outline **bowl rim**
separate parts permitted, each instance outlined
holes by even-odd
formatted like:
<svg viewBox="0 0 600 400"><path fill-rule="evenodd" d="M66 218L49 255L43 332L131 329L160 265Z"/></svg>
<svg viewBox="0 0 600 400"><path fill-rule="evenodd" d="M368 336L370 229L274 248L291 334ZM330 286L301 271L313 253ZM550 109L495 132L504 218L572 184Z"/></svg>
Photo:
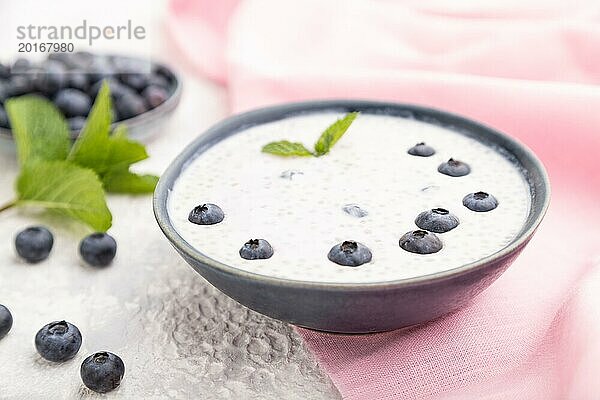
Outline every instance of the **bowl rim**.
<svg viewBox="0 0 600 400"><path fill-rule="evenodd" d="M225 274L264 284L270 284L285 287L322 289L335 291L340 290L346 291L350 290L365 291L389 289L419 285L458 277L485 267L516 252L527 243L543 219L550 202L550 184L547 172L542 163L528 147L519 141L495 129L466 117L434 108L412 104L355 99L334 99L332 100L314 100L287 103L255 109L230 116L211 126L185 147L167 168L160 178L153 196L153 206L155 217L161 230L178 252L186 257ZM527 176L531 169L536 170L541 185L532 197L528 217L521 230L513 241L498 251L476 261L454 268L424 275L387 281L367 282L316 282L275 277L247 271L222 263L203 254L186 241L176 230L168 214L168 198L176 180L191 161L204 151L225 138L251 127L268 121L240 124L239 121L260 120L265 115L278 115L267 120L274 121L294 115L339 109L363 111L364 108L378 110L385 115L387 109L399 112L431 114L454 120L479 130L484 130L502 143L501 148L508 151L508 145L520 151L521 157L531 163L532 168L523 172L532 191L533 182ZM510 156L515 154L509 151Z"/></svg>
<svg viewBox="0 0 600 400"><path fill-rule="evenodd" d="M168 72L173 82L173 87L168 98L156 107L148 110L140 114L130 118L114 122L110 125L112 130L119 125L124 124L130 129L148 124L160 118L165 114L175 109L179 103L182 95L183 85L180 73L171 67L160 61L138 57L116 54L103 54L101 53L97 55L112 57L116 56L133 60L140 60L149 62L153 66L158 67ZM0 139L10 142L14 142L12 130L8 128L4 128L0 127ZM70 130L70 136L72 140L76 140L81 131L74 130Z"/></svg>

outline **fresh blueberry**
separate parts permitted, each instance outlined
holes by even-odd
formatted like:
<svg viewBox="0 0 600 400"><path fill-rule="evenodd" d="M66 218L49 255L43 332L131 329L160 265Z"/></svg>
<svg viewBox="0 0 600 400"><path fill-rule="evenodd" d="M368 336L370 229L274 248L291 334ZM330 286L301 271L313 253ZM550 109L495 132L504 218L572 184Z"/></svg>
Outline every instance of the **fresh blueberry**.
<svg viewBox="0 0 600 400"><path fill-rule="evenodd" d="M32 82L29 76L21 75L13 75L7 83L6 86L6 97L15 97L27 94L33 91Z"/></svg>
<svg viewBox="0 0 600 400"><path fill-rule="evenodd" d="M97 232L85 237L80 243L79 252L84 261L90 265L96 267L104 267L109 265L113 260L116 254L117 248L117 244L114 238L105 233Z"/></svg>
<svg viewBox="0 0 600 400"><path fill-rule="evenodd" d="M73 72L68 75L68 86L71 88L77 89L84 92L87 92L89 88L89 84L88 77L83 73Z"/></svg>
<svg viewBox="0 0 600 400"><path fill-rule="evenodd" d="M221 208L214 204L210 203L206 203L201 205L197 206L189 213L188 220L194 224L203 225L211 225L219 223L224 220L224 214Z"/></svg>
<svg viewBox="0 0 600 400"><path fill-rule="evenodd" d="M68 76L64 64L55 60L47 60L42 66L42 70L35 74L34 79L34 85L35 89L49 96L51 96L67 86L68 80Z"/></svg>
<svg viewBox="0 0 600 400"><path fill-rule="evenodd" d="M157 86L161 87L164 89L169 90L171 86L169 80L163 75L165 74L157 73L153 73L148 80L148 85Z"/></svg>
<svg viewBox="0 0 600 400"><path fill-rule="evenodd" d="M438 172L450 176L454 177L458 177L467 175L471 172L469 165L461 161L451 158L446 162L440 164L438 168Z"/></svg>
<svg viewBox="0 0 600 400"><path fill-rule="evenodd" d="M165 102L168 98L169 94L167 90L159 86L151 85L143 90L142 95L145 99L148 104L151 108L154 108Z"/></svg>
<svg viewBox="0 0 600 400"><path fill-rule="evenodd" d="M441 250L443 246L441 240L433 233L422 230L409 231L401 237L399 241L399 244L401 248L409 252L420 254L430 254L435 253Z"/></svg>
<svg viewBox="0 0 600 400"><path fill-rule="evenodd" d="M328 259L337 264L344 266L356 267L371 261L372 257L371 251L364 245L355 241L345 241L332 247L328 254Z"/></svg>
<svg viewBox="0 0 600 400"><path fill-rule="evenodd" d="M368 215L367 211L356 204L347 204L342 207L342 209L346 214L358 218L362 218Z"/></svg>
<svg viewBox="0 0 600 400"><path fill-rule="evenodd" d="M17 59L16 59L12 66L11 71L14 74L26 72L31 66L32 65L30 61L28 59L24 58L19 58Z"/></svg>
<svg viewBox="0 0 600 400"><path fill-rule="evenodd" d="M45 260L49 255L52 249L54 241L52 233L44 227L38 226L32 226L34 227L29 227L17 234L15 241L15 247L19 256L29 263L36 263Z"/></svg>
<svg viewBox="0 0 600 400"><path fill-rule="evenodd" d="M245 259L250 260L263 259L267 259L271 257L274 252L272 247L269 242L263 239L251 239L245 243L239 251L240 256Z"/></svg>
<svg viewBox="0 0 600 400"><path fill-rule="evenodd" d="M298 175L303 175L305 174L301 171L297 170L285 170L287 171L283 171L280 175L281 178L291 180L295 179L295 176Z"/></svg>
<svg viewBox="0 0 600 400"><path fill-rule="evenodd" d="M415 224L421 229L437 233L444 233L456 228L459 224L458 218L447 210L443 208L434 208L420 213L415 220Z"/></svg>
<svg viewBox="0 0 600 400"><path fill-rule="evenodd" d="M82 337L78 328L74 325L63 320L49 323L39 330L35 337L35 346L39 354L46 360L56 362L64 362L74 357L80 348L82 341Z"/></svg>
<svg viewBox="0 0 600 400"><path fill-rule="evenodd" d="M10 76L10 67L7 65L0 63L0 79L8 79Z"/></svg>
<svg viewBox="0 0 600 400"><path fill-rule="evenodd" d="M106 351L102 351L88 356L83 362L80 369L81 378L85 386L93 391L100 393L107 393L117 388L120 384L125 372L125 367L121 358L114 354Z"/></svg>
<svg viewBox="0 0 600 400"><path fill-rule="evenodd" d="M120 97L115 99L115 105L118 116L118 120L125 120L136 116L148 110L148 108L144 98L134 93L128 93L130 94L125 94Z"/></svg>
<svg viewBox="0 0 600 400"><path fill-rule="evenodd" d="M424 142L420 142L415 145L408 150L408 154L416 156L427 157L431 156L435 154L435 150L430 146L426 145Z"/></svg>
<svg viewBox="0 0 600 400"><path fill-rule="evenodd" d="M64 89L59 92L54 99L55 104L63 113L68 118L82 116L87 116L92 106L92 102L89 96L85 93L76 89Z"/></svg>
<svg viewBox="0 0 600 400"><path fill-rule="evenodd" d="M117 72L114 67L107 58L103 57L95 57L87 70L89 75L90 82L96 82L113 77Z"/></svg>
<svg viewBox="0 0 600 400"><path fill-rule="evenodd" d="M7 307L4 307L6 306L0 304L0 339L1 339L9 332L11 328L13 323L13 319L11 314Z"/></svg>
<svg viewBox="0 0 600 400"><path fill-rule="evenodd" d="M485 212L490 211L494 209L498 206L498 202L496 198L492 195L485 192L478 191L480 192L471 193L463 198L463 205L469 209L476 212Z"/></svg>
<svg viewBox="0 0 600 400"><path fill-rule="evenodd" d="M9 122L8 116L4 108L0 105L0 128L9 128L10 125Z"/></svg>
<svg viewBox="0 0 600 400"><path fill-rule="evenodd" d="M103 81L99 81L90 86L88 93L92 98L96 98L97 94L105 81L108 84L112 98L115 99L119 98L126 94L136 93L132 89L124 85L112 77Z"/></svg>
<svg viewBox="0 0 600 400"><path fill-rule="evenodd" d="M0 81L0 104L4 104L6 100L10 97L10 93L9 92L10 90L8 82Z"/></svg>
<svg viewBox="0 0 600 400"><path fill-rule="evenodd" d="M77 116L77 117L70 118L67 120L69 127L71 131L80 131L84 126L86 122L86 118L81 116Z"/></svg>
<svg viewBox="0 0 600 400"><path fill-rule="evenodd" d="M141 91L148 86L148 74L129 72L121 74L120 78L121 82L137 91Z"/></svg>

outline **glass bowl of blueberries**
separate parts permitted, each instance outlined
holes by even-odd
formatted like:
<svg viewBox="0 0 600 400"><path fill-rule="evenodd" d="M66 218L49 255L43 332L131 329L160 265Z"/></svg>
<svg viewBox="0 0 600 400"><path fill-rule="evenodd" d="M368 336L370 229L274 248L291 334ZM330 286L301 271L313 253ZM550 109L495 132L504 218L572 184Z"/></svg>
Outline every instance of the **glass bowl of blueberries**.
<svg viewBox="0 0 600 400"><path fill-rule="evenodd" d="M34 61L24 58L19 58L9 65L0 63L0 139L12 141L10 122L3 104L11 98L31 94L42 96L52 101L65 116L71 129L72 137L76 138L83 126L96 96L103 81L108 81L114 105L114 122L127 124L131 137L141 140L147 139L158 132L179 103L182 87L180 78L172 69L161 63L146 59L117 55L94 54L87 52L53 53L41 61Z"/></svg>

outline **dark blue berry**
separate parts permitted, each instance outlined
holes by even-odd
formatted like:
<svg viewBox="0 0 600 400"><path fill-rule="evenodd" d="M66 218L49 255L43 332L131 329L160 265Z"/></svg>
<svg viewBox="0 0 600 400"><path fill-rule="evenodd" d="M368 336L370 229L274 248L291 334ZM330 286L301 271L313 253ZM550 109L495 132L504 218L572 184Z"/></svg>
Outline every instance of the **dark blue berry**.
<svg viewBox="0 0 600 400"><path fill-rule="evenodd" d="M9 332L11 328L13 323L13 319L11 314L9 310L5 306L0 304L0 339L1 339Z"/></svg>
<svg viewBox="0 0 600 400"><path fill-rule="evenodd" d="M423 142L421 142L412 147L408 150L408 154L416 156L427 157L431 156L435 154L435 150L430 146L427 145Z"/></svg>
<svg viewBox="0 0 600 400"><path fill-rule="evenodd" d="M362 218L368 215L367 211L356 204L347 204L342 207L342 209L346 214L358 218Z"/></svg>
<svg viewBox="0 0 600 400"><path fill-rule="evenodd" d="M189 221L195 224L202 225L211 225L219 223L224 220L224 214L221 208L214 204L206 203L195 207L190 213L188 217Z"/></svg>
<svg viewBox="0 0 600 400"><path fill-rule="evenodd" d="M10 67L7 65L0 63L0 80L4 79L8 79L10 76Z"/></svg>
<svg viewBox="0 0 600 400"><path fill-rule="evenodd" d="M33 226L35 227L30 227L18 233L15 240L15 247L19 256L27 262L32 263L36 263L45 260L49 255L52 249L54 241L52 233L46 228L39 226Z"/></svg>
<svg viewBox="0 0 600 400"><path fill-rule="evenodd" d="M131 72L121 74L120 78L121 82L135 90L141 92L148 84L148 76L147 74Z"/></svg>
<svg viewBox="0 0 600 400"><path fill-rule="evenodd" d="M85 93L76 89L64 89L59 92L54 99L55 104L67 118L70 118L80 116L87 116L92 106L92 102L89 96Z"/></svg>
<svg viewBox="0 0 600 400"><path fill-rule="evenodd" d="M269 242L263 239L251 239L245 243L239 251L240 256L245 259L250 260L263 259L267 259L271 257L274 252L272 247Z"/></svg>
<svg viewBox="0 0 600 400"><path fill-rule="evenodd" d="M149 109L145 101L140 95L133 93L127 93L115 99L115 106L118 117L118 120L123 120L131 118L143 113Z"/></svg>
<svg viewBox="0 0 600 400"><path fill-rule="evenodd" d="M47 60L42 66L41 70L36 73L33 77L33 82L34 88L48 96L51 96L67 86L68 80L68 76L64 64L55 60Z"/></svg>
<svg viewBox="0 0 600 400"><path fill-rule="evenodd" d="M75 131L80 131L84 126L86 122L86 118L81 116L70 118L67 120L70 130Z"/></svg>
<svg viewBox="0 0 600 400"><path fill-rule="evenodd" d="M337 264L344 266L356 267L371 261L372 257L371 251L364 245L355 241L345 241L332 247L328 254L328 259Z"/></svg>
<svg viewBox="0 0 600 400"><path fill-rule="evenodd" d="M0 105L0 128L8 128L9 126L9 121L8 116L4 108Z"/></svg>
<svg viewBox="0 0 600 400"><path fill-rule="evenodd" d="M485 192L479 192L471 193L463 198L463 205L469 209L476 212L485 212L490 211L494 209L498 206L498 202L496 198L492 195Z"/></svg>
<svg viewBox="0 0 600 400"><path fill-rule="evenodd" d="M154 108L165 102L168 98L169 94L167 90L159 86L151 85L143 90L142 95L145 99L148 105L152 108Z"/></svg>
<svg viewBox="0 0 600 400"><path fill-rule="evenodd" d="M163 74L155 73L150 76L150 77L148 81L148 85L157 86L161 87L164 89L169 90L171 85L169 81Z"/></svg>
<svg viewBox="0 0 600 400"><path fill-rule="evenodd" d="M89 84L88 77L83 73L73 72L68 74L68 86L71 88L77 89L81 91L87 92L89 88Z"/></svg>
<svg viewBox="0 0 600 400"><path fill-rule="evenodd" d="M28 59L20 57L21 58L16 59L13 64L11 70L12 74L23 73L27 71L31 66L31 62Z"/></svg>
<svg viewBox="0 0 600 400"><path fill-rule="evenodd" d="M6 97L15 97L27 94L33 91L32 81L31 81L30 77L23 75L13 75L10 79L6 84Z"/></svg>
<svg viewBox="0 0 600 400"><path fill-rule="evenodd" d="M105 233L97 232L99 233L94 233L84 238L81 242L79 248L80 255L87 264L96 267L104 267L109 265L113 260L116 254L117 248L117 244L114 238Z"/></svg>
<svg viewBox="0 0 600 400"><path fill-rule="evenodd" d="M121 358L114 354L106 351L102 351L88 356L83 362L80 369L81 378L85 386L91 390L100 393L107 393L117 388L121 382L125 372L125 367Z"/></svg>
<svg viewBox="0 0 600 400"><path fill-rule="evenodd" d="M461 161L451 158L446 162L440 164L438 168L438 172L450 176L454 177L458 177L467 175L471 172L469 165Z"/></svg>
<svg viewBox="0 0 600 400"><path fill-rule="evenodd" d="M459 224L458 218L447 210L443 208L434 208L420 213L415 220L415 224L421 229L437 233L444 233L456 228Z"/></svg>
<svg viewBox="0 0 600 400"><path fill-rule="evenodd" d="M96 98L97 94L105 81L108 85L110 90L111 96L113 100L121 97L127 94L135 93L132 89L124 85L120 82L113 78L103 80L99 81L90 86L88 93L92 98Z"/></svg>
<svg viewBox="0 0 600 400"><path fill-rule="evenodd" d="M56 362L64 362L74 357L78 351L82 343L82 337L78 328L74 325L65 321L56 321L46 325L38 331L35 337L35 346L38 353L46 360Z"/></svg>
<svg viewBox="0 0 600 400"><path fill-rule="evenodd" d="M430 254L435 253L441 250L443 246L441 240L433 233L422 230L409 231L401 237L399 241L399 244L401 248L409 252L420 254Z"/></svg>

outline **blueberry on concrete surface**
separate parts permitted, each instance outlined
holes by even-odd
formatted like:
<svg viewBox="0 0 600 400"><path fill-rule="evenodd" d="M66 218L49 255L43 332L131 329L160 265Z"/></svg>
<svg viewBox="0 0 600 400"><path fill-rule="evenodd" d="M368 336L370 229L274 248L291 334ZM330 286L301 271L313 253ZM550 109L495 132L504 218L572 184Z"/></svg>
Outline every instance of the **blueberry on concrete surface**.
<svg viewBox="0 0 600 400"><path fill-rule="evenodd" d="M1 304L0 305L0 339L2 339L10 330L12 326L13 322L12 314L10 312L7 307Z"/></svg>
<svg viewBox="0 0 600 400"><path fill-rule="evenodd" d="M443 163L438 166L438 172L453 177L459 177L467 175L471 172L469 165L461 161L450 158L448 161Z"/></svg>
<svg viewBox="0 0 600 400"><path fill-rule="evenodd" d="M431 156L435 154L435 150L430 146L426 145L427 144L423 142L419 142L421 143L418 143L407 151L410 155L423 157L427 157Z"/></svg>
<svg viewBox="0 0 600 400"><path fill-rule="evenodd" d="M121 382L125 372L125 367L122 359L118 356L110 352L102 351L88 356L83 362L80 369L81 378L85 386L91 390L100 393L107 393L117 388Z"/></svg>
<svg viewBox="0 0 600 400"><path fill-rule="evenodd" d="M442 208L434 208L420 213L415 220L415 224L421 229L437 233L444 233L456 228L459 224L458 218L446 209Z"/></svg>
<svg viewBox="0 0 600 400"><path fill-rule="evenodd" d="M87 116L92 106L92 101L86 93L76 89L64 89L57 94L54 99L55 104L67 118L77 117L79 116L83 117Z"/></svg>
<svg viewBox="0 0 600 400"><path fill-rule="evenodd" d="M216 224L224 220L224 213L220 207L214 204L210 203L206 203L201 205L197 206L190 212L188 217L188 221L200 225L211 225Z"/></svg>
<svg viewBox="0 0 600 400"><path fill-rule="evenodd" d="M91 266L98 267L104 267L109 265L113 260L116 254L117 248L117 244L114 238L105 233L97 232L99 233L94 233L84 238L80 243L79 252L84 261Z"/></svg>
<svg viewBox="0 0 600 400"><path fill-rule="evenodd" d="M250 260L263 259L267 259L271 257L274 253L273 249L269 242L263 239L251 239L245 243L239 251L240 256L245 259Z"/></svg>
<svg viewBox="0 0 600 400"><path fill-rule="evenodd" d="M35 337L35 346L38 353L46 360L56 362L64 362L74 357L81 346L82 342L82 337L78 328L74 325L63 320L49 323L39 330Z"/></svg>
<svg viewBox="0 0 600 400"><path fill-rule="evenodd" d="M364 245L355 241L345 241L332 247L328 254L328 259L336 264L344 266L356 267L371 261L372 257L371 251Z"/></svg>
<svg viewBox="0 0 600 400"><path fill-rule="evenodd" d="M490 211L494 209L498 206L498 202L496 198L492 195L485 192L479 191L480 192L471 193L463 198L463 205L469 209L476 212L485 212Z"/></svg>
<svg viewBox="0 0 600 400"><path fill-rule="evenodd" d="M399 241L400 247L408 252L420 254L430 254L435 253L441 250L443 246L441 240L433 233L422 230L409 231L401 237Z"/></svg>
<svg viewBox="0 0 600 400"><path fill-rule="evenodd" d="M15 247L18 255L24 260L29 263L36 263L45 260L49 255L52 249L54 241L53 235L47 228L40 226L31 226L18 233L15 239Z"/></svg>

